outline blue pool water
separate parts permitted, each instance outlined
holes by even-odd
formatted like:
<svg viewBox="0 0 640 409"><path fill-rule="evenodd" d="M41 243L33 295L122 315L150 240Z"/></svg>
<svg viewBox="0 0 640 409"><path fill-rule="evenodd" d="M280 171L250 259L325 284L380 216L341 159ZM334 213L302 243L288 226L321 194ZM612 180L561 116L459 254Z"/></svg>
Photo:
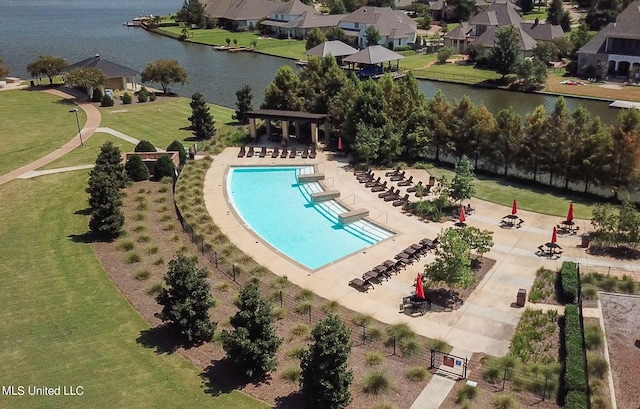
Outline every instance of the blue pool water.
<svg viewBox="0 0 640 409"><path fill-rule="evenodd" d="M230 170L227 180L227 192L236 211L248 226L264 240L281 252L310 269L316 269L345 256L369 246L394 234L366 221L360 221L344 226L338 223L337 214L346 210L334 200L313 205L310 198L310 192L321 190L317 183L298 183L296 175L301 172L312 173L312 168L306 167L237 167Z"/></svg>

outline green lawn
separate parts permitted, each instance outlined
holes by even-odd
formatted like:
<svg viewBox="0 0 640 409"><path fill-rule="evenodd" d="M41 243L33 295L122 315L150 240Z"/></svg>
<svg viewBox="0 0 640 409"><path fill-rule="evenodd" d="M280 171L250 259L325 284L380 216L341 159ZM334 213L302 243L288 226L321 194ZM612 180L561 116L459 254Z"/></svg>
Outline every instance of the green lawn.
<svg viewBox="0 0 640 409"><path fill-rule="evenodd" d="M400 67L406 69L414 69L421 68L431 62L436 61L438 54L432 53L430 54L418 54L406 57L400 60Z"/></svg>
<svg viewBox="0 0 640 409"><path fill-rule="evenodd" d="M75 115L68 110L75 108L73 104L59 97L37 91L18 90L0 92L0 128L3 142L0 146L0 175L25 165L53 151L73 138L77 133L77 127ZM83 111L79 110L78 115L81 127L86 121L86 117Z"/></svg>
<svg viewBox="0 0 640 409"><path fill-rule="evenodd" d="M566 217L570 201L574 201L574 214L576 218L587 219L592 219L592 211L596 203L571 194L561 195L548 193L543 187L522 186L516 183L482 178L477 178L475 184L476 193L474 197L505 206L511 207L513 200L517 199L518 209L562 217ZM454 172L448 169L434 167L426 170L438 178L445 175L450 182L454 178Z"/></svg>
<svg viewBox="0 0 640 409"><path fill-rule="evenodd" d="M101 126L109 127L141 140L149 140L155 145L164 149L174 140L183 141L187 138L191 138L193 133L187 128L191 125L188 119L192 112L189 104L190 98L175 97L150 103L123 105L119 104L110 108L101 108L102 118ZM235 112L231 109L210 104L211 112L214 117L216 128L220 129L232 122L231 115Z"/></svg>
<svg viewBox="0 0 640 409"><path fill-rule="evenodd" d="M469 84L475 84L490 79L495 79L500 78L500 75L494 71L478 69L470 65L465 65L453 63L449 63L445 64L435 64L427 68L414 70L414 75L418 78L441 80Z"/></svg>
<svg viewBox="0 0 640 409"><path fill-rule="evenodd" d="M534 20L538 18L540 22L545 22L547 17L547 14L546 7L540 7L538 12L538 7L534 7L533 11L529 13L524 15L523 18L526 20Z"/></svg>
<svg viewBox="0 0 640 409"><path fill-rule="evenodd" d="M101 146L108 141L110 141L122 151L120 152L130 152L134 150L135 146L132 144L114 136L106 133L94 133L89 139L85 141L85 147L78 147L66 154L62 157L42 167L38 170L53 169L64 167L90 164L94 163L100 151Z"/></svg>
<svg viewBox="0 0 640 409"><path fill-rule="evenodd" d="M264 404L236 391L213 397L205 391L199 370L178 354L157 354L154 349L143 346L135 341L148 326L112 284L92 252L90 244L83 242L83 235L87 230L87 217L79 213L86 207L86 171L45 176L29 180L16 180L0 187L0 197L11 198L0 203L0 237L3 247L0 257L0 299L4 300L0 316L2 385L31 385L55 387L59 385L83 386L84 395L77 397L65 396L0 396L0 407L16 409L59 408L268 408Z"/></svg>

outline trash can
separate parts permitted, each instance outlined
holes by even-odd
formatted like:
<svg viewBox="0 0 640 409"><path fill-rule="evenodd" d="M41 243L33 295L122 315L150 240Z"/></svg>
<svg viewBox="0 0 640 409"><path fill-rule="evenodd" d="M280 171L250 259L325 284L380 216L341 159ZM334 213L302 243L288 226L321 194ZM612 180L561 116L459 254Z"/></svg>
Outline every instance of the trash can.
<svg viewBox="0 0 640 409"><path fill-rule="evenodd" d="M516 305L519 307L523 307L525 306L526 298L526 289L519 289L517 295Z"/></svg>
<svg viewBox="0 0 640 409"><path fill-rule="evenodd" d="M589 233L584 233L582 236L582 246L583 248L587 248L589 246L590 242L590 237Z"/></svg>
<svg viewBox="0 0 640 409"><path fill-rule="evenodd" d="M30 86L33 87L35 86L35 84L34 80L31 80L30 82Z"/></svg>

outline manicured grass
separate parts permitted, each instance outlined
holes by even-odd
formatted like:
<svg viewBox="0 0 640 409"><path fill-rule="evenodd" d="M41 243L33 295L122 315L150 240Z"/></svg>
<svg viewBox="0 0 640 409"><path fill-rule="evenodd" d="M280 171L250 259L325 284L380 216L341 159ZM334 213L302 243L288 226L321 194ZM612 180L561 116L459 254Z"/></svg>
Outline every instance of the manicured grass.
<svg viewBox="0 0 640 409"><path fill-rule="evenodd" d="M542 187L523 186L516 183L482 178L477 178L474 184L476 192L474 197L494 203L510 207L516 198L519 210L524 210L561 217L566 217L570 200L574 202L574 217L582 219L591 219L593 208L596 203L568 193L564 195L549 193ZM453 178L454 174L451 170L434 167L426 170L438 178L445 175L450 182Z"/></svg>
<svg viewBox="0 0 640 409"><path fill-rule="evenodd" d="M0 175L25 165L53 151L73 138L77 133L77 126L74 114L67 112L75 106L59 97L37 91L18 90L0 92L0 128L2 136L2 144L0 144ZM86 121L86 117L83 111L79 110L78 115L81 127Z"/></svg>
<svg viewBox="0 0 640 409"><path fill-rule="evenodd" d="M540 22L545 22L547 17L547 14L546 7L540 7L538 11L538 7L534 7L534 9L529 13L524 15L522 19L529 20L534 20L538 18Z"/></svg>
<svg viewBox="0 0 640 409"><path fill-rule="evenodd" d="M59 385L83 386L85 392L81 397L47 396L0 397L0 407L13 408L165 408L188 407L237 408L268 408L264 404L236 391L212 397L204 389L199 369L177 354L157 354L154 348L141 345L137 340L148 326L110 282L83 236L87 229L87 217L78 212L86 207L86 172L74 172L46 176L29 180L16 180L0 187L0 197L11 197L0 206L0 237L4 246L0 256L0 298L3 302L0 318L2 377L4 385L34 385L55 387Z"/></svg>
<svg viewBox="0 0 640 409"><path fill-rule="evenodd" d="M615 89L602 87L601 84L592 84L580 78L564 76L564 72L549 73L545 90L550 92L562 94L580 95L601 98L616 100L640 101L640 87L630 86L624 86L620 89ZM571 85L559 84L565 80L580 80L584 85Z"/></svg>
<svg viewBox="0 0 640 409"><path fill-rule="evenodd" d="M89 139L84 141L85 147L78 147L66 154L62 157L40 168L39 170L52 169L71 166L85 165L94 163L100 151L101 146L109 140L123 152L131 152L136 147L128 142L107 133L95 133Z"/></svg>
<svg viewBox="0 0 640 409"><path fill-rule="evenodd" d="M101 126L109 127L141 140L148 140L157 146L164 149L174 140L184 141L193 136L189 129L190 123L188 119L192 112L189 103L191 98L174 97L141 104L121 105L101 109L102 117ZM220 130L232 121L231 116L234 111L224 107L209 104L215 121L216 129Z"/></svg>
<svg viewBox="0 0 640 409"><path fill-rule="evenodd" d="M430 54L418 54L406 57L400 60L400 67L404 69L416 69L425 67L428 64L436 61L437 57L438 56L434 53Z"/></svg>

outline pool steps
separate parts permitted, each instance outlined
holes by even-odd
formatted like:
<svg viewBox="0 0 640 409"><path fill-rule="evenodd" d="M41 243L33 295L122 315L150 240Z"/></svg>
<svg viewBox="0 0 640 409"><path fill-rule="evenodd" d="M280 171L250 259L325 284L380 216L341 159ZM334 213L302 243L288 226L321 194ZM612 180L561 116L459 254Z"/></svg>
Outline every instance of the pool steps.
<svg viewBox="0 0 640 409"><path fill-rule="evenodd" d="M340 197L340 192L335 190L331 190L327 191L324 191L311 193L311 199L313 203L317 203L329 200L332 200L337 198Z"/></svg>

